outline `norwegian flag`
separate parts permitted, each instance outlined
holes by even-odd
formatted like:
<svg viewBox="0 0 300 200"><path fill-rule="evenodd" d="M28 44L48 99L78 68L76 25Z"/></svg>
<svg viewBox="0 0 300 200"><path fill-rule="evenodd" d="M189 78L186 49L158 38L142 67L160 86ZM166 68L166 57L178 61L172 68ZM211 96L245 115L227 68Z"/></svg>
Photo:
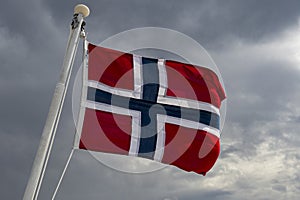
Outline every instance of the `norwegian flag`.
<svg viewBox="0 0 300 200"><path fill-rule="evenodd" d="M76 146L80 149L101 152L141 157L176 166L186 171L192 171L204 175L211 169L218 157L220 150L219 138L220 134L220 106L225 94L217 76L214 72L206 68L169 60L148 58L101 47L88 43L87 65L88 71L84 79L82 108L81 117L79 121L80 136Z"/></svg>

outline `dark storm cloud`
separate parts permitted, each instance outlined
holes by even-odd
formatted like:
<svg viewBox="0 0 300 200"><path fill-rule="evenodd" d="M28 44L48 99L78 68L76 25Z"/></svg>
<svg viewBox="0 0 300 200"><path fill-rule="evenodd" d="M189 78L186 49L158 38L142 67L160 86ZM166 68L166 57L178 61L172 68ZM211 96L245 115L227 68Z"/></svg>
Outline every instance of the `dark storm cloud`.
<svg viewBox="0 0 300 200"><path fill-rule="evenodd" d="M1 3L0 22L0 57L1 63L0 67L1 71L0 76L0 91L1 95L0 102L1 106L0 125L1 129L0 133L1 137L0 143L1 149L0 157L1 161L2 181L0 182L1 192L1 199L21 199L24 191L32 163L45 121L55 82L58 78L64 50L64 46L60 46L61 41L66 42L67 33L63 40L60 34L52 24L51 17L48 16L46 11L38 1L6 1Z"/></svg>
<svg viewBox="0 0 300 200"><path fill-rule="evenodd" d="M220 68L227 89L228 101L227 121L223 135L223 152L213 172L204 177L200 177L171 168L147 175L129 175L116 172L102 165L85 153L77 152L71 162L57 199L165 199L253 199L296 198L299 193L299 158L296 153L299 148L298 134L300 115L298 108L299 96L299 62L290 62L291 57L286 54L286 49L276 50L281 48L281 44L289 40L289 37L283 37L281 33L290 30L294 31L299 21L300 1L241 1L237 0L223 1L107 1L95 1L85 1L91 9L91 14L86 20L90 41L97 43L118 32L133 28L147 26L159 26L174 29L191 36L209 49ZM36 0L22 1L9 0L1 3L0 22L0 90L1 94L0 105L1 114L0 119L0 154L2 178L0 181L1 199L20 199L24 191L33 159L36 151L62 61L73 11L73 6L83 1L40 1ZM72 143L74 128L71 110L71 90L69 90L66 104L62 117L49 166L41 192L41 199L49 199L53 191ZM76 65L75 71L80 63L80 58Z"/></svg>
<svg viewBox="0 0 300 200"><path fill-rule="evenodd" d="M256 122L275 120L277 120L283 109L290 113L287 102L292 100L294 96L300 88L299 81L299 74L296 68L292 67L285 67L287 63L281 63L275 57L273 62L267 63L262 62L255 65L255 67L246 63L242 66L236 67L234 75L229 78L236 84L235 88L228 88L228 90L234 89L235 93L239 95L232 98L232 106L239 110L245 110L241 108L246 108L247 112L241 115L235 112L234 120L242 124L242 126L252 126ZM253 119L250 122L249 119Z"/></svg>
<svg viewBox="0 0 300 200"><path fill-rule="evenodd" d="M215 0L211 1L165 1L161 2L157 1L106 1L87 1L87 5L89 5L92 11L88 21L89 27L93 39L99 40L100 35L95 35L94 29L102 31L105 33L115 33L132 28L143 26L160 26L181 31L195 38L205 44L217 42L222 44L226 38L231 36L254 41L261 40L266 37L273 37L279 32L297 23L299 12L300 2L296 0L282 1L277 0L275 1L270 0L264 1L254 0L256 1L241 1L237 0L223 1L219 1ZM69 2L49 1L44 1L51 12L57 23L62 19L68 19L68 14L71 10Z"/></svg>

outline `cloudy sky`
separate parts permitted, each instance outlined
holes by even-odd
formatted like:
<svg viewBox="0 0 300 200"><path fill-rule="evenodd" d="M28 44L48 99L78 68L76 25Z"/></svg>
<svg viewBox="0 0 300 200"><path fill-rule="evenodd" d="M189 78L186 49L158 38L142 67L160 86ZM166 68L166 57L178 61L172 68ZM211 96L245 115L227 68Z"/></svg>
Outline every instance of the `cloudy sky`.
<svg viewBox="0 0 300 200"><path fill-rule="evenodd" d="M69 25L73 12L73 7L80 2L86 3L91 9L91 14L86 20L89 40L98 43L115 34L129 29L150 26L169 28L187 34L206 48L218 66L223 78L228 96L226 121L222 135L222 153L214 168L204 177L169 167L153 173L143 174L126 174L111 169L101 164L86 152L75 152L56 199L72 200L79 199L109 199L177 200L256 199L260 200L277 199L291 200L300 198L300 141L299 137L300 117L300 0L268 0L188 1L118 1L100 0L88 1L31 0L23 1L11 0L1 2L0 23L0 111L0 169L1 173L0 186L0 199L21 199L25 189L55 86L59 76L69 31ZM71 105L71 90L69 90L47 171L40 195L40 199L50 199L52 195L66 160L71 149L74 130ZM76 62L75 71L81 63ZM74 78L70 81L72 87Z"/></svg>

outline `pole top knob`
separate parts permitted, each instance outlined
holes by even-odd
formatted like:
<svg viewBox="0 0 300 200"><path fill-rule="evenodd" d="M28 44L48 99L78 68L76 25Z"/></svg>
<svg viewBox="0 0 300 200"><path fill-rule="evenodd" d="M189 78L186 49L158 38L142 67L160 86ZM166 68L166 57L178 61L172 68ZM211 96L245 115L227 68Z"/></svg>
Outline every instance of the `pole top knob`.
<svg viewBox="0 0 300 200"><path fill-rule="evenodd" d="M85 5L83 4L79 4L75 6L74 10L74 14L80 14L78 13L82 14L83 17L85 17L89 16L90 12L89 8Z"/></svg>

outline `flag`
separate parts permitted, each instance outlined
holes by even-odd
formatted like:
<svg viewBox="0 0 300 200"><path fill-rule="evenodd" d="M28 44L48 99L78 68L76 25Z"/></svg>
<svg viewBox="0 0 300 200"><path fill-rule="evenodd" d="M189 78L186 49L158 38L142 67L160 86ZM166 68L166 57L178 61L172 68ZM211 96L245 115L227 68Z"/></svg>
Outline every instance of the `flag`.
<svg viewBox="0 0 300 200"><path fill-rule="evenodd" d="M191 171L205 175L212 167L220 154L220 109L221 103L225 98L225 94L217 75L210 69L185 63L169 60L150 58L105 48L88 43L87 52L87 71L83 86L83 93L84 99L82 103L83 108L79 139L76 145L79 149L108 153L141 157L181 168L186 171Z"/></svg>

